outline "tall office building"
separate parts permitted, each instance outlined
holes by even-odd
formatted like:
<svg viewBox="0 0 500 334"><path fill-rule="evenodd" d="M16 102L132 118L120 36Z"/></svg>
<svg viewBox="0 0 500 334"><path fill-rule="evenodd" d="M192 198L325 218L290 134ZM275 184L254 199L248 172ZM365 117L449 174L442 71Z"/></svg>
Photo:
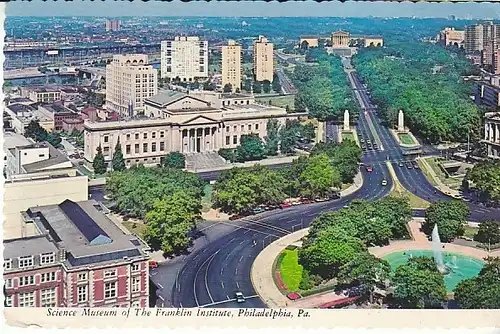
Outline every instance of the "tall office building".
<svg viewBox="0 0 500 334"><path fill-rule="evenodd" d="M121 21L119 20L106 20L105 26L106 30L106 32L113 31L119 31L120 29Z"/></svg>
<svg viewBox="0 0 500 334"><path fill-rule="evenodd" d="M258 40L254 42L253 49L254 71L255 79L256 81L273 80L274 71L273 48L273 44L269 43L268 39L263 36L259 36Z"/></svg>
<svg viewBox="0 0 500 334"><path fill-rule="evenodd" d="M144 107L144 100L149 97L156 95L158 90L157 70L152 67L148 62L148 56L141 54L131 54L127 55L114 55L111 63L106 66L106 106L108 111L116 112L122 116L131 116L142 112Z"/></svg>
<svg viewBox="0 0 500 334"><path fill-rule="evenodd" d="M242 74L242 64L241 66L242 51L241 46L237 44L234 40L229 40L228 45L222 46L222 59L221 63L222 77L222 83L223 87L227 84L231 85L233 92L237 89L241 89Z"/></svg>
<svg viewBox="0 0 500 334"><path fill-rule="evenodd" d="M494 61L494 53L500 46L500 24L495 24L491 22L485 22L485 23L467 26L465 30L465 48L467 53L481 53L481 63L484 65L493 65Z"/></svg>
<svg viewBox="0 0 500 334"><path fill-rule="evenodd" d="M181 81L193 81L198 78L204 78L208 77L208 42L200 40L199 37L191 36L174 37L175 40L161 41L161 78L167 78L174 79L178 77Z"/></svg>
<svg viewBox="0 0 500 334"><path fill-rule="evenodd" d="M468 26L465 29L465 48L467 53L481 52L483 49L483 26L480 24L476 25Z"/></svg>

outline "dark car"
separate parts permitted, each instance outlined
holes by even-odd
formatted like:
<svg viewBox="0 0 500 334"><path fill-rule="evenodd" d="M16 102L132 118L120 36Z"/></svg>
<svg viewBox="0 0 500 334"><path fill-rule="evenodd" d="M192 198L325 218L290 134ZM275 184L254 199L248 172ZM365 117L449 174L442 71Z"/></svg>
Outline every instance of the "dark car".
<svg viewBox="0 0 500 334"><path fill-rule="evenodd" d="M419 169L419 166L417 162L414 162L413 166L415 169Z"/></svg>
<svg viewBox="0 0 500 334"><path fill-rule="evenodd" d="M413 167L413 164L410 162L407 163L407 168L410 169L414 168Z"/></svg>

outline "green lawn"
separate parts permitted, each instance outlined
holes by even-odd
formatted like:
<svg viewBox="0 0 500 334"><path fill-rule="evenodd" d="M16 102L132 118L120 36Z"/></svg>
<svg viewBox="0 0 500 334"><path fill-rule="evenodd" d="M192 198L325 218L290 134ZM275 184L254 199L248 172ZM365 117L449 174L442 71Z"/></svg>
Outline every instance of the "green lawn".
<svg viewBox="0 0 500 334"><path fill-rule="evenodd" d="M343 140L348 140L355 141L353 133L349 132L345 132L347 133L342 133L342 136Z"/></svg>
<svg viewBox="0 0 500 334"><path fill-rule="evenodd" d="M440 162L435 158L426 158L426 160L438 177L441 181L442 182L450 187L450 188L455 189L459 189L463 180L460 178L451 178L447 177L445 173L438 164Z"/></svg>
<svg viewBox="0 0 500 334"><path fill-rule="evenodd" d="M478 228L473 227L469 226L465 226L464 228L465 232L464 231L464 236L472 238L474 238L475 234L478 232Z"/></svg>
<svg viewBox="0 0 500 334"><path fill-rule="evenodd" d="M211 209L212 205L212 196L213 186L209 184L206 184L204 188L204 194L201 200L202 208L202 212L207 212Z"/></svg>
<svg viewBox="0 0 500 334"><path fill-rule="evenodd" d="M416 145L415 141L413 140L411 136L405 133L398 133L398 136L402 144L409 145Z"/></svg>
<svg viewBox="0 0 500 334"><path fill-rule="evenodd" d="M127 228L128 230L134 234L139 235L137 236L143 237L143 233L145 232L146 226L142 221L133 221L130 220L126 221L122 221L123 226Z"/></svg>
<svg viewBox="0 0 500 334"><path fill-rule="evenodd" d="M302 274L303 268L298 262L298 249L291 250L285 249L282 253L284 255L281 261L279 270L280 270L282 280L285 284L290 292L299 291L299 285L302 279Z"/></svg>
<svg viewBox="0 0 500 334"><path fill-rule="evenodd" d="M295 96L293 95L287 95L285 96L266 97L256 98L257 103L258 102L269 104L271 101L271 105L280 107L285 108L288 104L290 111L294 111L294 106Z"/></svg>
<svg viewBox="0 0 500 334"><path fill-rule="evenodd" d="M399 182L400 181L395 180L395 184L394 188L389 194L389 196L392 196L398 198L408 198L410 203L411 208L421 208L425 209L429 207L430 203L419 197L413 194L403 187Z"/></svg>

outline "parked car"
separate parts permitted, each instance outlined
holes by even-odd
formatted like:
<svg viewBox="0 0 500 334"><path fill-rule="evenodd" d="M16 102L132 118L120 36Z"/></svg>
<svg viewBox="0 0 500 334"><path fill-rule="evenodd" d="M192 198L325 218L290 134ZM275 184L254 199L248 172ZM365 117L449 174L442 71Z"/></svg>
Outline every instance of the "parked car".
<svg viewBox="0 0 500 334"><path fill-rule="evenodd" d="M241 215L242 214L233 214L235 215L231 215L229 218L229 220L237 220L245 216Z"/></svg>
<svg viewBox="0 0 500 334"><path fill-rule="evenodd" d="M262 207L258 207L253 209L253 214L257 214L265 212L265 209Z"/></svg>
<svg viewBox="0 0 500 334"><path fill-rule="evenodd" d="M306 198L305 198L300 201L304 204L309 204L314 202L314 200Z"/></svg>
<svg viewBox="0 0 500 334"><path fill-rule="evenodd" d="M296 201L292 201L291 205L292 204L294 206L302 204L302 202L297 200Z"/></svg>
<svg viewBox="0 0 500 334"><path fill-rule="evenodd" d="M339 199L341 197L339 192L335 192L330 195L330 199L334 200L335 199Z"/></svg>
<svg viewBox="0 0 500 334"><path fill-rule="evenodd" d="M317 202L324 202L328 200L327 198L318 198L314 200Z"/></svg>
<svg viewBox="0 0 500 334"><path fill-rule="evenodd" d="M403 162L399 162L398 166L399 164L399 167L403 167L404 166Z"/></svg>
<svg viewBox="0 0 500 334"><path fill-rule="evenodd" d="M281 209L287 208L292 206L292 204L288 202L283 202L285 203L281 203L280 206Z"/></svg>
<svg viewBox="0 0 500 334"><path fill-rule="evenodd" d="M386 180L384 180L386 179L382 180L381 185L383 186L387 186L387 184L388 184Z"/></svg>
<svg viewBox="0 0 500 334"><path fill-rule="evenodd" d="M150 260L149 263L149 267L150 269L157 268L158 266L158 262L153 260Z"/></svg>
<svg viewBox="0 0 500 334"><path fill-rule="evenodd" d="M413 166L415 169L419 169L419 166L417 162L415 162L414 161Z"/></svg>
<svg viewBox="0 0 500 334"><path fill-rule="evenodd" d="M367 165L366 167L366 171L368 172L372 172L373 171L373 167L371 165Z"/></svg>
<svg viewBox="0 0 500 334"><path fill-rule="evenodd" d="M408 169L412 169L413 168L413 164L411 162L407 162L407 167Z"/></svg>

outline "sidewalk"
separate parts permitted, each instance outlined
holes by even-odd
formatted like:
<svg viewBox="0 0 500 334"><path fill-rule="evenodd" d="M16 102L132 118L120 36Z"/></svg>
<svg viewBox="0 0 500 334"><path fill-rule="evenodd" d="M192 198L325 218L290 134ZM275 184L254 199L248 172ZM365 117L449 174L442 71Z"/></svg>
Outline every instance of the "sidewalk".
<svg viewBox="0 0 500 334"><path fill-rule="evenodd" d="M229 163L225 166L221 166L214 168L199 169L193 170L188 171L198 173L205 172L210 172L221 171L229 169L236 167L251 167L256 165L260 165L264 166L273 165L279 164L290 163L299 157L297 154L293 156L288 156L277 158L270 158L262 160L256 161L249 161L242 163Z"/></svg>
<svg viewBox="0 0 500 334"><path fill-rule="evenodd" d="M437 188L441 191L453 197L456 196L460 196L460 192L451 188L442 182L435 172L426 160L425 158L420 158L419 161L421 161L427 171L437 186L436 188Z"/></svg>

